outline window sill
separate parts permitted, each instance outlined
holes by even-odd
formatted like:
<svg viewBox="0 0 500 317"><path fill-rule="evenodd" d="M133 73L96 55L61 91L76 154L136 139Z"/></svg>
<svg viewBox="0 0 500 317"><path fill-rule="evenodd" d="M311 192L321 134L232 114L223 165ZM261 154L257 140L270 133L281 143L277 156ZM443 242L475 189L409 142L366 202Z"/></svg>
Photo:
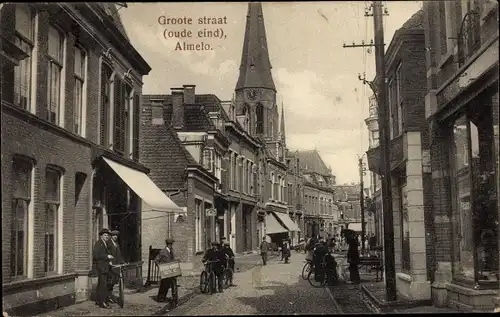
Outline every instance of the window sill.
<svg viewBox="0 0 500 317"><path fill-rule="evenodd" d="M59 282L73 279L77 277L77 273L69 273L71 274L66 274L50 276L34 279L25 279L21 281L17 281L10 283L3 284L2 286L4 293L12 293L19 290L25 290L38 287L45 284L50 284Z"/></svg>

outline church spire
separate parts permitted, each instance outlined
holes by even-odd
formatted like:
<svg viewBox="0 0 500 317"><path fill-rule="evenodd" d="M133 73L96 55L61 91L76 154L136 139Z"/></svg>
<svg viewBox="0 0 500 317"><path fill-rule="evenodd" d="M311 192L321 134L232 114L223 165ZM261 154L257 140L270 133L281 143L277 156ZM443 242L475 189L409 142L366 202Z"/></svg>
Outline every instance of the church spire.
<svg viewBox="0 0 500 317"><path fill-rule="evenodd" d="M282 101L281 117L280 124L280 133L281 139L284 145L286 142L285 126L284 111L284 106Z"/></svg>
<svg viewBox="0 0 500 317"><path fill-rule="evenodd" d="M247 18L239 76L235 90L246 88L267 88L276 91L275 85L271 73L271 65L269 57L262 7L261 3L249 2L248 9Z"/></svg>

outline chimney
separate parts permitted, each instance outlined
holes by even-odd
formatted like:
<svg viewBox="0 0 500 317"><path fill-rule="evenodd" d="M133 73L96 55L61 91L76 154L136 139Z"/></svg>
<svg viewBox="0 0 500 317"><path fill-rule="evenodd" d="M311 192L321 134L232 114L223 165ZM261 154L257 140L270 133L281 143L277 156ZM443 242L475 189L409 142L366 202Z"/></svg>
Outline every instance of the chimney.
<svg viewBox="0 0 500 317"><path fill-rule="evenodd" d="M184 97L184 104L195 104L195 85L183 85Z"/></svg>
<svg viewBox="0 0 500 317"><path fill-rule="evenodd" d="M172 104L173 108L172 117L172 125L174 129L182 129L183 127L184 116L183 93L183 88L171 88L172 98Z"/></svg>

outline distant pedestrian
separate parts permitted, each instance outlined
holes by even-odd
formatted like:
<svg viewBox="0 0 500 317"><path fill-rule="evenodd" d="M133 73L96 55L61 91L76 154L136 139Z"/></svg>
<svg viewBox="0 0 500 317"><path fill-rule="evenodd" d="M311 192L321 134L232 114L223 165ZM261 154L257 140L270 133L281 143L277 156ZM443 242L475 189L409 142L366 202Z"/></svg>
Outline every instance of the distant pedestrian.
<svg viewBox="0 0 500 317"><path fill-rule="evenodd" d="M354 234L348 234L347 238L348 248L347 256L347 260L349 264L350 276L350 282L356 284L360 284L360 277L359 273L358 266L360 262L360 258L358 246L358 240Z"/></svg>
<svg viewBox="0 0 500 317"><path fill-rule="evenodd" d="M269 244L266 240L266 237L263 237L262 241L260 245L260 250L263 263L263 265L267 265L267 261L269 248Z"/></svg>
<svg viewBox="0 0 500 317"><path fill-rule="evenodd" d="M290 245L289 241L285 239L283 242L282 247L282 255L284 259L285 263L289 263L289 259L291 256Z"/></svg>
<svg viewBox="0 0 500 317"><path fill-rule="evenodd" d="M108 244L110 236L110 231L107 229L103 229L99 232L100 238L94 245L93 252L93 263L92 268L95 274L97 274L98 280L96 290L96 304L103 308L110 309L108 298L108 280L110 277L110 267L111 261L114 257L112 256L111 251Z"/></svg>

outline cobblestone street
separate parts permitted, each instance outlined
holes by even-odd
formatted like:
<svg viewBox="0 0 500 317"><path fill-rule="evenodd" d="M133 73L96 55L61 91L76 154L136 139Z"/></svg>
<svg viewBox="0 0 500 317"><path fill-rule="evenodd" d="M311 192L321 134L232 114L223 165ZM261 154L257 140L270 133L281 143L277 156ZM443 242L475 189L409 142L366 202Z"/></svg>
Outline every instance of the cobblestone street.
<svg viewBox="0 0 500 317"><path fill-rule="evenodd" d="M266 266L259 265L248 271L235 274L235 282L237 286L213 295L200 294L169 314L171 316L196 315L233 315L250 314L254 315L269 314L334 314L340 312L338 307L331 294L327 288L314 288L306 281L300 277L301 271L304 264L304 254L293 253L291 264L285 264L280 261L273 260Z"/></svg>

